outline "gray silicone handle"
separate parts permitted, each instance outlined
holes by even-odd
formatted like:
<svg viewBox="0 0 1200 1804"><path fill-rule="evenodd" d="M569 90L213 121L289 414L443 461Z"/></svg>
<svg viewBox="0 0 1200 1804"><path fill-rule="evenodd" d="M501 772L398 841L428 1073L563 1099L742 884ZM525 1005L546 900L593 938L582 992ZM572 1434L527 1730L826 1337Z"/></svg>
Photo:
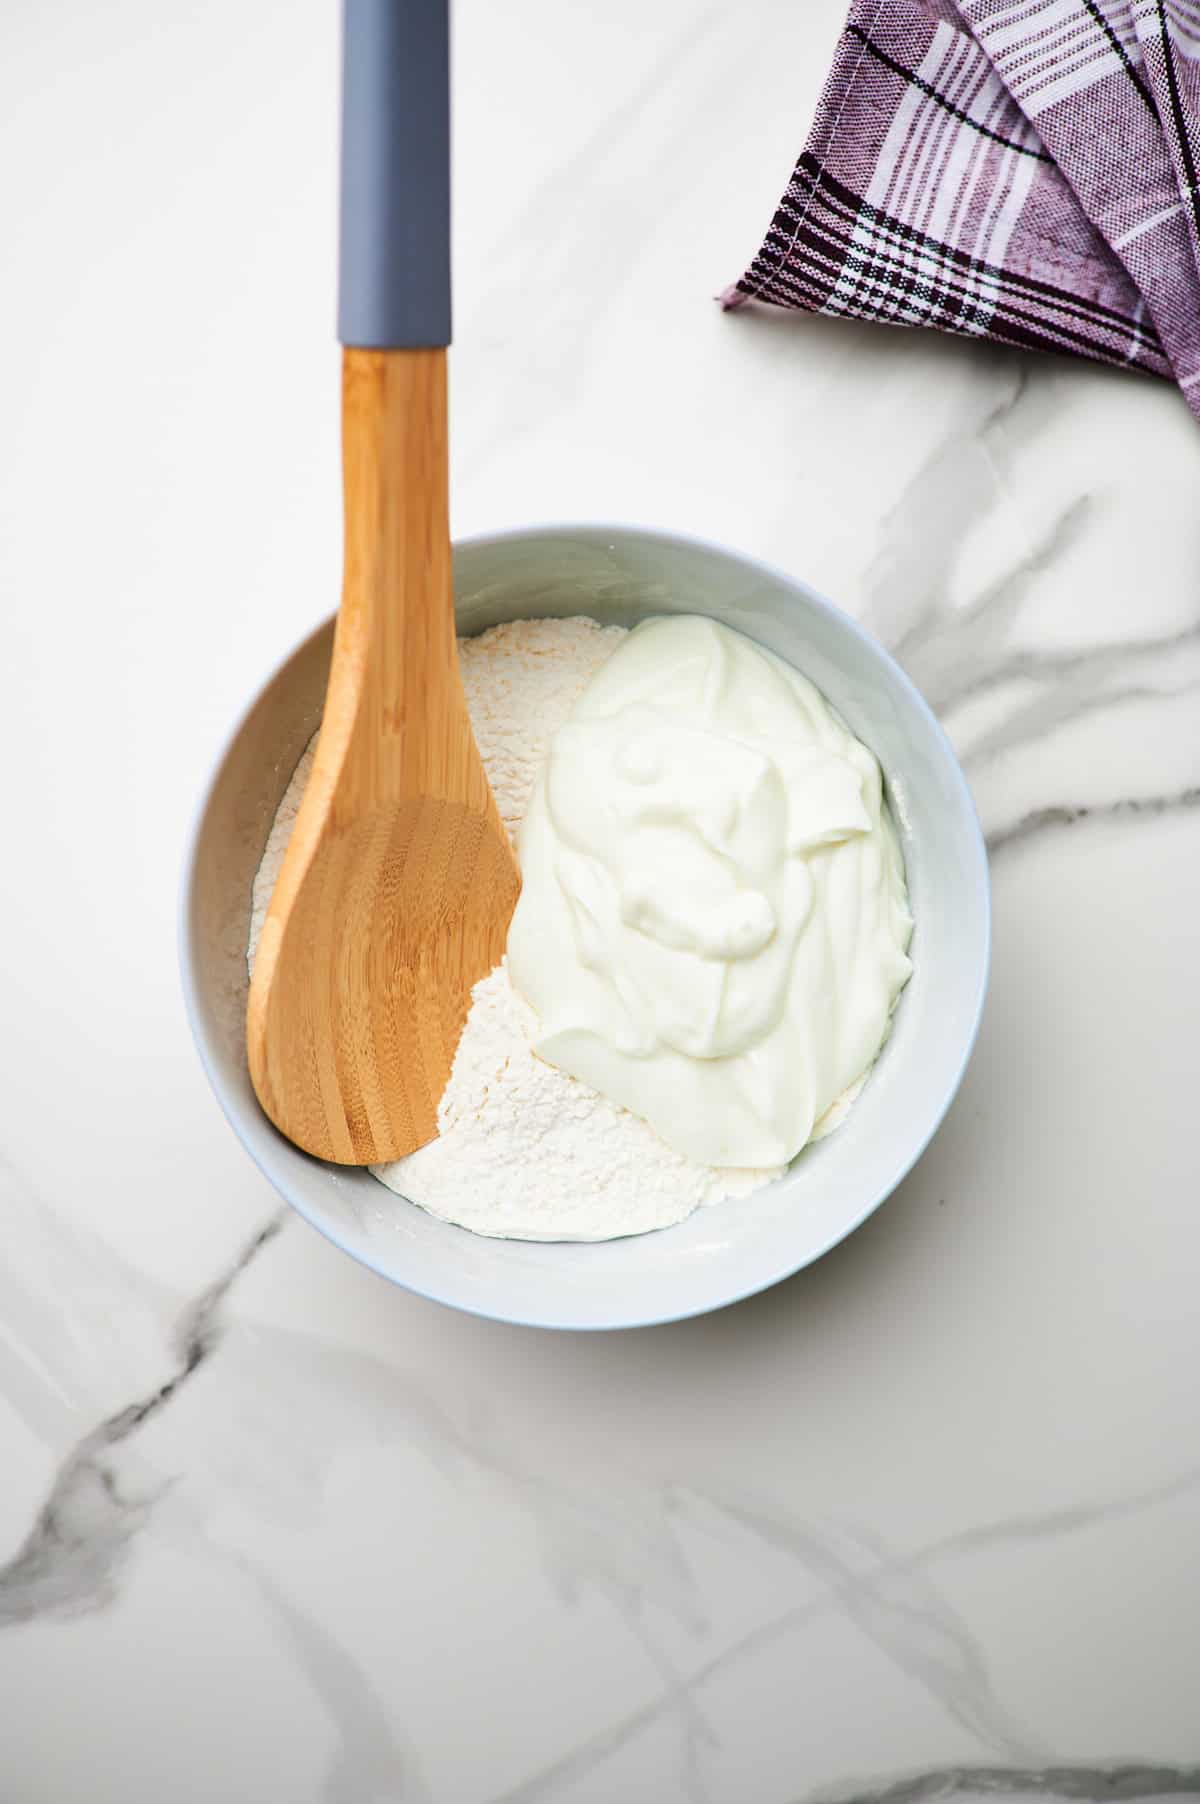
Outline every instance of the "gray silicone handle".
<svg viewBox="0 0 1200 1804"><path fill-rule="evenodd" d="M448 0L344 0L339 312L338 335L343 345L373 348L433 347L449 345L451 333L450 262Z"/></svg>

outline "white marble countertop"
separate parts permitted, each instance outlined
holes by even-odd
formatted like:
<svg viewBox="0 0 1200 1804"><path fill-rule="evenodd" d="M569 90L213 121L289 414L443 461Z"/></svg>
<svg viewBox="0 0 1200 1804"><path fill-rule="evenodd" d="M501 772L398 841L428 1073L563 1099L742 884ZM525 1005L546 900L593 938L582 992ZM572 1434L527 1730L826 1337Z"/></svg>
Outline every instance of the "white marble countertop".
<svg viewBox="0 0 1200 1804"><path fill-rule="evenodd" d="M176 878L189 810L228 723L268 669L337 599L339 538L333 285L336 11L331 3L63 4L8 9L0 26L0 177L8 272L0 299L0 575L7 604L0 1319L0 1795L7 1804L393 1804L795 1804L825 1798L1200 1796L1200 1228L1195 1089L1200 847L1200 432L1170 388L1112 372L916 335L714 306L755 247L799 146L839 22L839 0L457 5L457 345L453 366L456 529L565 518L627 519L704 532L802 573L878 631L940 709L964 758L995 853L996 955L984 1032L959 1100L920 1167L868 1225L813 1270L715 1318L590 1339L517 1330L460 1317L376 1281L282 1209L222 1121L191 1050L172 947Z"/></svg>

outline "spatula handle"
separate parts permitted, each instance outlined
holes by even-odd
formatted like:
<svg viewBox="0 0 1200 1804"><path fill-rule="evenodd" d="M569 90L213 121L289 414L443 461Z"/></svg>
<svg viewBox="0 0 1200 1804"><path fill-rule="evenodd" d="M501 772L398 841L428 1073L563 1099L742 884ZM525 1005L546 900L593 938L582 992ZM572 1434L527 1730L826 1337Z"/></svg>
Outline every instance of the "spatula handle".
<svg viewBox="0 0 1200 1804"><path fill-rule="evenodd" d="M380 349L447 346L451 337L450 258L448 0L344 0L339 314L338 335L344 346Z"/></svg>

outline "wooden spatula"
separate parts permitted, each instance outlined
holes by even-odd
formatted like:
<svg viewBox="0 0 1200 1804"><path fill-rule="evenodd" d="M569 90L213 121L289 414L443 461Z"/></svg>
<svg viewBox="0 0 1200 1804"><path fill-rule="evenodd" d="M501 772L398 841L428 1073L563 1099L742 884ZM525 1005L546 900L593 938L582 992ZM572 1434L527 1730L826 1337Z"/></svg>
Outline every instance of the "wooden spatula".
<svg viewBox="0 0 1200 1804"><path fill-rule="evenodd" d="M259 942L248 1004L247 1043L250 1078L265 1111L287 1137L312 1154L347 1165L383 1162L406 1155L431 1138L473 985L500 961L519 887L518 870L473 738L457 662L448 525L445 348L450 338L447 31L445 0L346 0L344 19L343 152L339 335L343 344L344 584L323 719L313 769Z"/></svg>

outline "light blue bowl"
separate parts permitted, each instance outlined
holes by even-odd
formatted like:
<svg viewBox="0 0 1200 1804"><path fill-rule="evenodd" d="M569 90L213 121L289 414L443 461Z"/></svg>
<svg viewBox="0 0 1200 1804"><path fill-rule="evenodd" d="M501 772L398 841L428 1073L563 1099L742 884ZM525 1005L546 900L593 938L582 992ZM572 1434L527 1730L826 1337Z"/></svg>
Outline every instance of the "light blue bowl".
<svg viewBox="0 0 1200 1804"><path fill-rule="evenodd" d="M247 935L252 881L278 801L319 718L331 646L332 622L311 635L272 679L233 733L199 812L186 866L180 943L185 997L199 1052L221 1105L245 1147L282 1196L333 1242L378 1273L422 1295L490 1318L545 1327L604 1330L659 1323L716 1309L773 1284L819 1258L871 1214L909 1171L939 1125L960 1083L978 1029L989 966L990 904L986 854L969 790L944 732L909 679L868 633L797 580L752 559L692 539L635 529L596 526L531 529L463 542L454 553L459 629L470 634L507 619L581 613L626 626L660 612L703 613L721 619L779 654L815 682L882 764L904 851L914 920L913 975L901 998L892 1035L844 1126L800 1155L784 1177L749 1199L721 1202L664 1231L598 1244L539 1244L485 1239L438 1220L384 1189L365 1171L328 1166L294 1149L262 1116L248 1079L243 1042Z"/></svg>

